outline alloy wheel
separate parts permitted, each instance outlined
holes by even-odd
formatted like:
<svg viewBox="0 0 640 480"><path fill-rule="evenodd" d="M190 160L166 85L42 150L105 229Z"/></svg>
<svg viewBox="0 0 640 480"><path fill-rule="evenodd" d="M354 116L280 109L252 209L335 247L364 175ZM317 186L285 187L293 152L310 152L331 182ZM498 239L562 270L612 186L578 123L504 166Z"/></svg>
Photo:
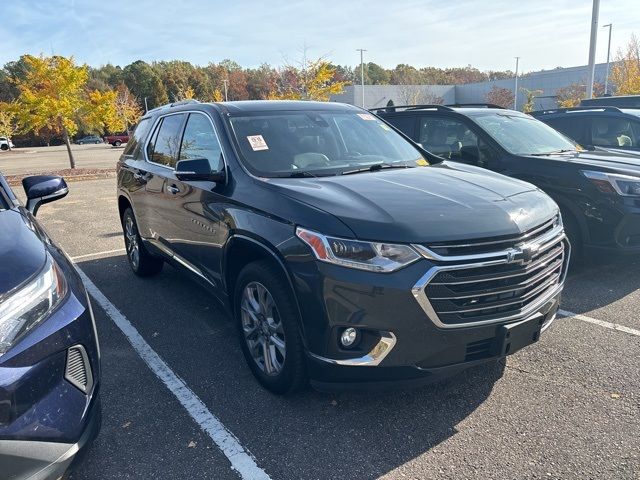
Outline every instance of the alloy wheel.
<svg viewBox="0 0 640 480"><path fill-rule="evenodd" d="M137 229L132 217L128 215L125 221L125 237L126 249L128 257L134 269L137 269L139 265L140 255L140 249L138 239Z"/></svg>
<svg viewBox="0 0 640 480"><path fill-rule="evenodd" d="M244 338L252 358L259 368L266 374L272 376L278 375L283 369L286 356L286 346L284 330L275 302L271 294L265 286L258 282L250 282L245 286L241 299L241 316Z"/></svg>

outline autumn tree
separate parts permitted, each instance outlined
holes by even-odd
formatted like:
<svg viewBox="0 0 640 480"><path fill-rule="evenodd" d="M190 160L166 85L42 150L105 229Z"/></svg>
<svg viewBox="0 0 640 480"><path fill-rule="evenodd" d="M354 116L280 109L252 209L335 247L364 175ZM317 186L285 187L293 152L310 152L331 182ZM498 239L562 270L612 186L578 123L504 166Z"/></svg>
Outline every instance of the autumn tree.
<svg viewBox="0 0 640 480"><path fill-rule="evenodd" d="M522 111L525 113L529 113L535 110L535 98L543 94L543 91L539 89L530 90L523 87L519 89L525 94L526 100L522 107Z"/></svg>
<svg viewBox="0 0 640 480"><path fill-rule="evenodd" d="M619 49L616 60L611 71L611 81L616 87L616 95L636 95L640 94L640 40L634 35L632 35L625 50Z"/></svg>
<svg viewBox="0 0 640 480"><path fill-rule="evenodd" d="M557 90L556 95L557 103L560 108L572 108L580 105L581 100L585 98L586 92L586 81L570 84ZM604 84L598 82L594 82L593 93L595 98L604 95Z"/></svg>
<svg viewBox="0 0 640 480"><path fill-rule="evenodd" d="M116 119L114 102L116 94L111 91L87 91L88 66L76 66L72 58L57 56L50 57L25 55L23 58L27 67L26 75L17 81L17 86L20 93L16 101L17 122L27 131L40 131L45 129L62 136L67 147L71 168L75 168L75 161L69 140L78 130L80 124L87 125L94 131L99 131L112 126Z"/></svg>
<svg viewBox="0 0 640 480"><path fill-rule="evenodd" d="M122 77L125 84L133 95L139 100L141 106L145 105L145 97L147 100L146 105L150 108L154 108L160 106L169 102L167 91L160 77L149 64L141 60L139 60L123 68Z"/></svg>
<svg viewBox="0 0 640 480"><path fill-rule="evenodd" d="M336 69L327 61L323 58L311 61L304 60L299 67L289 65L280 72L280 77L278 83L278 90L273 92L269 96L270 99L279 99L328 101L331 95L342 93L344 86L346 82L335 80Z"/></svg>
<svg viewBox="0 0 640 480"><path fill-rule="evenodd" d="M17 109L15 102L0 102L0 136L6 137L10 139L14 133L18 131L19 127L16 113ZM8 144L9 149L11 149L11 141Z"/></svg>
<svg viewBox="0 0 640 480"><path fill-rule="evenodd" d="M514 95L513 90L506 88L501 88L494 85L491 89L486 95L486 99L488 103L500 106L504 108L513 108L514 102Z"/></svg>

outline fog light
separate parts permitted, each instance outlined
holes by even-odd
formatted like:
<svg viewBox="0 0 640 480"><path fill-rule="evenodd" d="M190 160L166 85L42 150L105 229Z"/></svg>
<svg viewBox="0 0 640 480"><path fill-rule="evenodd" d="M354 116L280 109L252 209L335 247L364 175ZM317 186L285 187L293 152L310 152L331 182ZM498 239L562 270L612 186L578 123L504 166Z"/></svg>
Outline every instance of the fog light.
<svg viewBox="0 0 640 480"><path fill-rule="evenodd" d="M354 345L358 337L358 333L356 329L352 327L348 327L341 333L340 339L342 346L349 348Z"/></svg>

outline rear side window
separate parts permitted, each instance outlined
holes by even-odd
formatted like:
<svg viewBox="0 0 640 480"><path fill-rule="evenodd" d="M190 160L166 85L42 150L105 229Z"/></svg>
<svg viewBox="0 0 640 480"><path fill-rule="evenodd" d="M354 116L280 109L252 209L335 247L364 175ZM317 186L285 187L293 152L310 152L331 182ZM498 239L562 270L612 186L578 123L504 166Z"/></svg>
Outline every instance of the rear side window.
<svg viewBox="0 0 640 480"><path fill-rule="evenodd" d="M177 161L180 146L181 130L186 114L176 114L164 117L158 125L152 139L147 148L148 159L152 162L174 168Z"/></svg>
<svg viewBox="0 0 640 480"><path fill-rule="evenodd" d="M213 171L220 171L223 167L222 152L221 147L210 120L205 115L193 113L189 115L183 136L179 159L197 159L206 158L208 161Z"/></svg>
<svg viewBox="0 0 640 480"><path fill-rule="evenodd" d="M419 142L430 152L445 158L459 158L463 147L478 147L478 137L463 123L454 119L431 116L427 117L423 117L420 122Z"/></svg>
<svg viewBox="0 0 640 480"><path fill-rule="evenodd" d="M129 156L135 158L139 158L142 150L142 146L152 124L151 119L147 118L148 119L142 119L136 127L133 134L130 138L125 148L124 155Z"/></svg>

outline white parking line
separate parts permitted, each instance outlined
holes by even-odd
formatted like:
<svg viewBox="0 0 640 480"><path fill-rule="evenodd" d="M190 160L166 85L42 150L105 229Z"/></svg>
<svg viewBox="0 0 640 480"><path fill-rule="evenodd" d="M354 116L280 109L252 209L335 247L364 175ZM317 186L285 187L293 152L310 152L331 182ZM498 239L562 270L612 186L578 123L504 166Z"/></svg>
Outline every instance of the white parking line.
<svg viewBox="0 0 640 480"><path fill-rule="evenodd" d="M73 257L70 257L72 261L76 262L75 261L89 258L102 256L115 253L122 253L126 251L126 249L124 248L121 248L117 249L105 251L93 253L81 255Z"/></svg>
<svg viewBox="0 0 640 480"><path fill-rule="evenodd" d="M124 334L134 349L153 372L165 385L178 400L204 432L208 435L230 461L231 467L239 473L242 479L251 480L270 480L268 474L258 466L253 456L242 446L237 438L212 414L201 400L186 384L181 378L177 376L144 339L134 326L130 322L104 295L80 268L75 266L89 293L102 308Z"/></svg>
<svg viewBox="0 0 640 480"><path fill-rule="evenodd" d="M640 336L640 330L635 329L621 325L600 320L572 312L564 310L558 310L559 314L566 317L571 317L606 328L617 331L619 331L633 335Z"/></svg>

